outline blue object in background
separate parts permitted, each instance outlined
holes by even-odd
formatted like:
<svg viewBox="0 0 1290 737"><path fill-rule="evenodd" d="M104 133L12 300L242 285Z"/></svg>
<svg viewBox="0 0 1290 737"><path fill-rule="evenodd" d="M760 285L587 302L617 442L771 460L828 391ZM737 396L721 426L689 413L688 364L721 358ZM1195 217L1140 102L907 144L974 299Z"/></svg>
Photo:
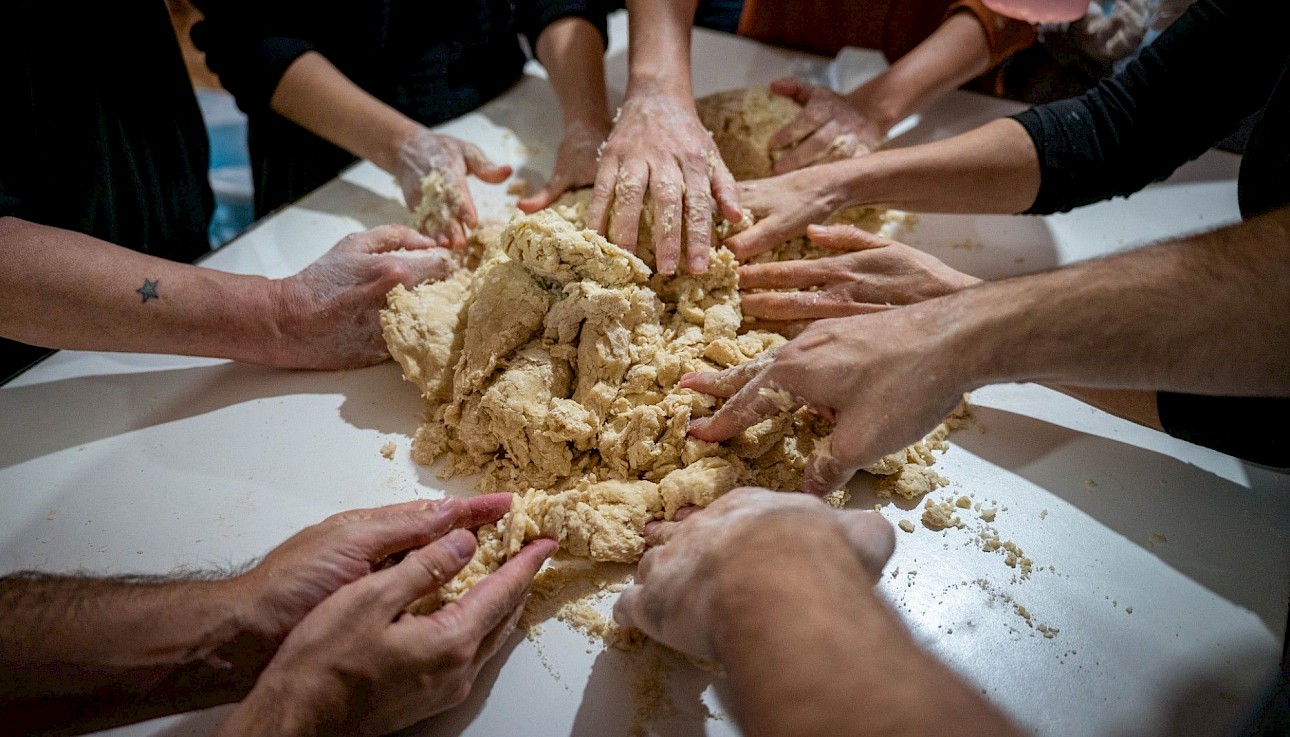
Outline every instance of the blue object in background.
<svg viewBox="0 0 1290 737"><path fill-rule="evenodd" d="M247 129L246 116L237 108L232 96L221 90L198 89L196 93L210 142L210 164L209 179L217 204L208 232L212 249L217 248L243 232L253 221L253 188L249 156L246 140Z"/></svg>

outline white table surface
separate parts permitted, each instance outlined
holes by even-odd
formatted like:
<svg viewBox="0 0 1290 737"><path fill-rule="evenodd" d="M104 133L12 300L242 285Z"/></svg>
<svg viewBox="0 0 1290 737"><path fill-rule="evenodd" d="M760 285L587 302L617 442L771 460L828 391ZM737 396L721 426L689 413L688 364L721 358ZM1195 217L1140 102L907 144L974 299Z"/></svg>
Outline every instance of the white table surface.
<svg viewBox="0 0 1290 737"><path fill-rule="evenodd" d="M953 483L935 497L961 493L1002 506L994 526L1036 562L1028 581L973 543L980 521L966 513L970 529L903 534L880 587L921 641L1039 735L1201 734L1254 698L1281 655L1290 579L1290 478L1124 422L1040 387L1009 385L975 393L975 424L956 434L938 467ZM391 363L348 373L279 371L216 360L65 351L0 388L0 572L24 569L118 573L237 563L263 553L293 532L335 511L459 491L410 461L409 448L420 410L417 392ZM1169 181L1129 198L1054 217L923 216L905 239L983 278L1042 269L1236 219L1235 156L1210 152ZM470 702L430 723L428 734L616 735L631 724L631 656L590 647L582 636L551 622L537 645L517 638L504 658L486 669ZM393 181L369 164L361 164L213 255L204 265L232 272L284 276L306 266L346 232L405 218ZM550 169L557 138L556 99L540 75L530 75L500 99L440 129L475 142L537 184ZM695 32L697 94L768 82L788 72L822 71L822 61L728 36ZM660 735L736 734L732 719L703 719L700 699L715 712L725 711L707 673L677 667L671 684L679 715L651 725ZM1013 104L957 92L927 113L901 143L944 136L1017 109ZM122 735L207 734L228 707L116 729ZM607 60L612 100L620 100L625 79L624 22L618 15ZM483 218L506 218L514 199L499 186L473 186ZM1047 639L1018 616L1014 602L1060 633ZM842 75L872 73L876 56L856 53ZM893 505L882 510L892 521L919 515ZM378 452L387 439L399 446L392 462Z"/></svg>

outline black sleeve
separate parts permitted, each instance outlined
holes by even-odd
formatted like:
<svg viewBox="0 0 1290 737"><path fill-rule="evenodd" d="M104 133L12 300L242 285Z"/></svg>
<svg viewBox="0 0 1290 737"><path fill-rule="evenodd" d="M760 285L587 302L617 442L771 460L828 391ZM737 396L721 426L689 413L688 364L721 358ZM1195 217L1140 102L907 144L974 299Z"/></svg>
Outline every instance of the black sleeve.
<svg viewBox="0 0 1290 737"><path fill-rule="evenodd" d="M1172 436L1220 451L1248 461L1280 468L1290 468L1290 431L1286 419L1290 414L1290 398L1262 397L1228 397L1158 392L1157 407L1162 427Z"/></svg>
<svg viewBox="0 0 1290 737"><path fill-rule="evenodd" d="M194 45L205 53L207 66L219 77L222 85L234 95L240 108L249 115L267 112L272 95L289 66L299 57L316 48L311 41L296 36L266 20L266 13L248 0L195 0L195 5L205 14L205 18L194 26L191 33Z"/></svg>
<svg viewBox="0 0 1290 737"><path fill-rule="evenodd" d="M607 17L609 3L604 0L519 0L515 5L518 29L527 39L536 56L537 42L542 32L551 24L566 17L580 17L591 23L597 30L606 46L608 46Z"/></svg>
<svg viewBox="0 0 1290 737"><path fill-rule="evenodd" d="M1164 178L1232 132L1242 120L1265 105L1282 67L1285 40L1277 37L1290 15L1290 3L1253 0L1199 0L1153 44L1142 51L1123 71L1081 96L1033 108L1012 117L1024 126L1037 149L1041 170L1041 188L1027 214L1048 214L1131 193Z"/></svg>

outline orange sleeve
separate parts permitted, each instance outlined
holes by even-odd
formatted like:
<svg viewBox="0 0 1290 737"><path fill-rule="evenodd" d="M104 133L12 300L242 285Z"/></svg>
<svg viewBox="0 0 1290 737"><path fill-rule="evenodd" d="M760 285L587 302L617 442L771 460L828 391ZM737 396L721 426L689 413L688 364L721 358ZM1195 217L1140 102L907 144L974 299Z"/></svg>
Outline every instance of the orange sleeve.
<svg viewBox="0 0 1290 737"><path fill-rule="evenodd" d="M957 12L970 12L978 19L986 35L989 52L991 70L1009 56L1032 45L1036 40L1038 34L1034 25L1009 18L990 10L979 0L956 0L946 12L946 18Z"/></svg>

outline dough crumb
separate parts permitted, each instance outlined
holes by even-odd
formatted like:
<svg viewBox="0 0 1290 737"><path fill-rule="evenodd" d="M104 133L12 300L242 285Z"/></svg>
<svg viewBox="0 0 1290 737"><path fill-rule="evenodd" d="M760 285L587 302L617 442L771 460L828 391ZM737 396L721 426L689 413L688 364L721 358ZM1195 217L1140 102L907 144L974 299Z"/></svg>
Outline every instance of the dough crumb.
<svg viewBox="0 0 1290 737"><path fill-rule="evenodd" d="M456 187L451 185L439 170L431 170L421 181L422 198L412 214L410 225L421 232L431 235L447 235L450 231L450 224L456 220L455 213L462 203L461 194Z"/></svg>
<svg viewBox="0 0 1290 737"><path fill-rule="evenodd" d="M1163 535L1158 533L1150 533L1149 541L1151 545L1164 544L1168 542L1167 538Z"/></svg>
<svg viewBox="0 0 1290 737"><path fill-rule="evenodd" d="M964 524L954 513L955 506L947 501L935 502L931 499L926 499L921 520L925 527L934 530L942 530L952 527L960 527Z"/></svg>
<svg viewBox="0 0 1290 737"><path fill-rule="evenodd" d="M914 525L910 520L906 519L899 520L898 527L906 533L912 533L915 529Z"/></svg>
<svg viewBox="0 0 1290 737"><path fill-rule="evenodd" d="M387 441L381 445L380 451L381 455L388 460L392 460L395 454L397 445L392 441Z"/></svg>

